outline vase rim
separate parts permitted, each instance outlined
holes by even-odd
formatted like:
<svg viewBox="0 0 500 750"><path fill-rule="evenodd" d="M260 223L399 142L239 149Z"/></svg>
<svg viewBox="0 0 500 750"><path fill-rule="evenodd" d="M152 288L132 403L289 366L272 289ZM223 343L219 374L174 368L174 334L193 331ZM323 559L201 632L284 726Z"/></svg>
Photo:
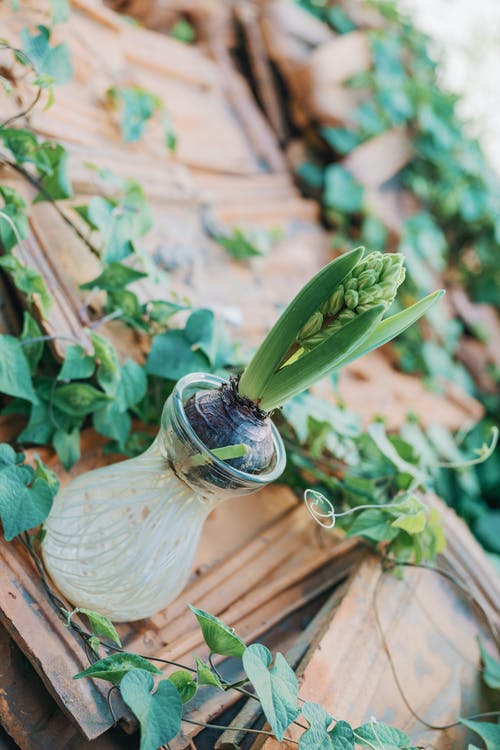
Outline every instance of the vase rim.
<svg viewBox="0 0 500 750"><path fill-rule="evenodd" d="M201 453L206 454L215 465L231 479L246 483L254 483L256 487L266 485L277 480L283 472L286 464L286 452L283 441L275 424L271 420L271 429L274 448L274 465L268 470L255 474L249 473L232 466L225 461L219 458L210 450L193 429L185 413L183 395L188 388L217 388L230 382L226 379L209 373L195 372L186 375L179 379L171 395L174 402L177 414L181 416L184 428L188 434L190 439L197 447Z"/></svg>

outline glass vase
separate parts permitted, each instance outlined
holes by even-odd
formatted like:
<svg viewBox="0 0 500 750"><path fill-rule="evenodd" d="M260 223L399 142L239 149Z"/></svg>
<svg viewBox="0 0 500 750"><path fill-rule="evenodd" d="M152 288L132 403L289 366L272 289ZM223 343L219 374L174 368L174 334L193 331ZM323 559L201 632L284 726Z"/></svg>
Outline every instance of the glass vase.
<svg viewBox="0 0 500 750"><path fill-rule="evenodd" d="M248 494L277 479L285 467L285 450L277 429L273 426L274 459L269 469L259 474L246 473L217 458L196 435L185 415L184 404L197 391L220 387L225 381L216 376L196 373L186 376L179 381L164 405L159 433L150 448L138 457L92 471L78 477L58 493L46 523L42 549L44 564L56 586L73 605L100 612L116 622L135 620L150 616L164 608L180 593L188 579L205 519L214 507L230 497Z"/></svg>

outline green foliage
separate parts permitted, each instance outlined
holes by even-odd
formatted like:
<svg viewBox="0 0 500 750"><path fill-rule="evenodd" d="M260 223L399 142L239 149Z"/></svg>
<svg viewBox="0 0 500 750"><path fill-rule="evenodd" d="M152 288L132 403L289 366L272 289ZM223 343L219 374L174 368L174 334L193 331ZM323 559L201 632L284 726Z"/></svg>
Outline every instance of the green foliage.
<svg viewBox="0 0 500 750"><path fill-rule="evenodd" d="M44 316L48 318L53 303L53 299L46 287L45 282L41 274L33 269L26 266L14 255L7 255L0 258L0 268L4 269L10 275L15 286L25 295L28 302L31 303L36 299Z"/></svg>
<svg viewBox="0 0 500 750"><path fill-rule="evenodd" d="M484 666L483 677L484 682L492 689L500 689L500 662L492 657L485 649L479 637L478 640L483 666Z"/></svg>
<svg viewBox="0 0 500 750"><path fill-rule="evenodd" d="M178 692L183 704L188 702L193 698L197 691L197 683L193 678L192 673L185 670L177 670L169 675L168 679L171 681L176 688Z"/></svg>
<svg viewBox="0 0 500 750"><path fill-rule="evenodd" d="M110 102L121 109L121 115L120 124L123 140L127 142L136 142L143 136L147 122L151 119L155 112L162 112L165 137L165 144L170 151L176 151L177 139L169 118L165 111L163 101L156 94L138 86L130 86L128 87L111 87L107 92Z"/></svg>
<svg viewBox="0 0 500 750"><path fill-rule="evenodd" d="M31 380L30 365L25 355L21 341L13 336L4 336L0 335L0 392L12 396L27 400L35 404L39 401L33 388Z"/></svg>
<svg viewBox="0 0 500 750"><path fill-rule="evenodd" d="M86 616L89 622L92 632L96 636L103 637L110 640L120 647L122 645L118 634L112 622L106 617L92 610L84 608L76 608L72 614L82 614Z"/></svg>
<svg viewBox="0 0 500 750"><path fill-rule="evenodd" d="M197 656L194 656L197 670L197 677L198 685L210 685L222 689L222 684L217 674L213 671L209 665L204 662Z"/></svg>
<svg viewBox="0 0 500 750"><path fill-rule="evenodd" d="M242 653L243 665L248 676L262 705L263 710L273 732L279 741L283 740L284 733L288 727L299 715L298 700L298 686L295 674L283 655L278 652L275 657L273 666L271 667L272 656L269 650L261 644L252 644Z"/></svg>
<svg viewBox="0 0 500 750"><path fill-rule="evenodd" d="M17 454L8 444L4 443L0 445L0 517L2 521L5 539L10 542L17 535L42 523L46 518L51 508L53 499L57 491L58 482L54 474L39 459L35 470L23 463L25 455Z"/></svg>
<svg viewBox="0 0 500 750"><path fill-rule="evenodd" d="M241 639L235 634L233 630L216 617L195 607L190 605L190 609L194 614L200 626L205 641L212 653L228 656L241 657L245 651L245 645Z"/></svg>
<svg viewBox="0 0 500 750"><path fill-rule="evenodd" d="M69 19L70 13L69 0L50 0L51 10L51 17L52 25L54 26L60 23L64 23Z"/></svg>
<svg viewBox="0 0 500 750"><path fill-rule="evenodd" d="M153 694L154 681L149 672L139 668L131 671L123 677L120 686L120 690L123 700L132 710L139 720L141 728L141 735L140 750L157 750L175 737L180 731L182 712L182 701L178 691L171 680L161 680Z"/></svg>
<svg viewBox="0 0 500 750"><path fill-rule="evenodd" d="M185 19L181 18L173 24L170 30L170 36L178 41L188 44L192 43L195 39L195 31L192 25Z"/></svg>
<svg viewBox="0 0 500 750"><path fill-rule="evenodd" d="M363 205L364 191L362 186L358 184L347 170L339 165L330 165L325 170L325 188L323 198L324 203L327 208L347 213L356 213L362 210Z"/></svg>
<svg viewBox="0 0 500 750"><path fill-rule="evenodd" d="M484 742L487 750L497 750L500 746L500 724L495 724L487 722L475 721L460 719L460 722L465 726L480 736Z"/></svg>
<svg viewBox="0 0 500 750"><path fill-rule="evenodd" d="M0 208L0 246L4 253L8 253L17 245L19 240L23 240L28 236L29 230L27 214L27 204L17 191L7 186L0 185L0 196L4 204ZM2 130L0 128L0 138L2 134Z"/></svg>
<svg viewBox="0 0 500 750"><path fill-rule="evenodd" d="M21 29L20 38L23 51L33 65L44 85L55 84L61 85L69 82L73 75L73 71L69 48L66 41L54 47L50 45L51 30L45 26L39 24L37 33L31 35L27 28Z"/></svg>
<svg viewBox="0 0 500 750"><path fill-rule="evenodd" d="M94 662L91 666L74 676L73 679L79 679L84 677L88 677L94 679L102 679L119 685L127 673L137 670L153 674L161 674L160 670L146 659L136 654L124 652L118 652Z"/></svg>
<svg viewBox="0 0 500 750"><path fill-rule="evenodd" d="M403 732L393 727L377 721L372 720L368 723L362 725L354 730L355 739L357 744L377 750L394 750L397 748L404 750L409 750L411 742L408 736Z"/></svg>
<svg viewBox="0 0 500 750"><path fill-rule="evenodd" d="M274 243L280 239L283 233L278 229L273 229L269 230L254 228L247 230L237 227L235 227L232 232L225 235L218 236L216 240L228 253L234 260L239 261L249 260L253 257L260 257L268 255Z"/></svg>
<svg viewBox="0 0 500 750"><path fill-rule="evenodd" d="M299 750L354 750L354 734L351 726L346 721L338 721L332 729L330 729L333 722L332 718L319 704L312 702L305 702L302 706L301 710L302 716L306 719L310 726L302 735L299 742Z"/></svg>
<svg viewBox="0 0 500 750"><path fill-rule="evenodd" d="M147 274L118 262L113 262L106 265L103 271L97 277L90 281L80 285L80 289L92 289L97 288L112 292L122 290L131 283L143 278L147 278Z"/></svg>

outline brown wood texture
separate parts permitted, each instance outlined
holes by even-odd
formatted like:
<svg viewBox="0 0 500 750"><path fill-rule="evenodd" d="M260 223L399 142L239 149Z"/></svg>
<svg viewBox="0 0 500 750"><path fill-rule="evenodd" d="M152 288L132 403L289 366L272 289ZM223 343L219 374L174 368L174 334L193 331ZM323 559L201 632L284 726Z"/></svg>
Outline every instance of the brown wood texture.
<svg viewBox="0 0 500 750"><path fill-rule="evenodd" d="M481 549L461 520L434 497L428 501L438 505L445 518L448 547L438 562L438 566L454 577L465 592L432 570L405 568L403 580L399 580L390 572L382 573L379 558L371 557L362 563L330 624L316 648L310 650L299 668L301 697L319 702L337 719L345 719L356 726L373 717L407 731L414 745L444 750L464 745L464 730L458 727L442 730L425 726L414 714L430 724L441 726L454 723L458 717L494 709L491 695L482 687L480 658L476 639L478 634L491 646L499 641L500 584L497 575ZM293 745L259 738L252 746L252 750L276 750ZM301 732L293 727L288 736L297 739ZM471 596L481 605L486 617L471 602ZM384 641L391 656L393 671L385 648Z"/></svg>

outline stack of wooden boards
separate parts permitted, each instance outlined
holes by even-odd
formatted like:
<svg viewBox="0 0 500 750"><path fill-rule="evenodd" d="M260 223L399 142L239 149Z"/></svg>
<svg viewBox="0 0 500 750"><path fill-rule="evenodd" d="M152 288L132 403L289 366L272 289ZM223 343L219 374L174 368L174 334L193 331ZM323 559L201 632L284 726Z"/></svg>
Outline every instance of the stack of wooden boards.
<svg viewBox="0 0 500 750"><path fill-rule="evenodd" d="M168 296L171 290L212 308L234 328L235 337L256 344L296 289L330 258L329 236L319 224L317 204L299 196L279 145L280 109L275 98L265 106L273 131L226 49L231 43L229 3L199 3L207 35L200 46L186 46L158 32L134 26L96 0L74 0L71 20L56 30L56 36L69 42L75 71L73 82L57 89L54 107L33 113L30 124L42 135L62 142L68 149L76 203L83 203L102 188L87 161L141 182L153 209L155 224L145 243L148 251L170 269L170 289L138 284L142 298ZM174 604L154 618L120 627L125 648L145 655L188 660L193 652L205 655L193 617L186 612L187 601L220 616L248 641L264 635L267 643L287 652L300 671L304 697L320 700L327 710L354 723L374 714L410 732L415 743L447 747L456 735L427 730L415 721L397 692L374 620L372 593L381 574L378 564L359 544L317 531L289 488L275 486L244 502L229 503L208 518L192 582ZM104 686L71 678L86 662L80 645L53 612L34 569L19 544L1 542L0 619L5 629L0 635L0 720L22 750L138 747L137 738L115 732ZM400 581L385 575L378 602L390 647L395 650L409 702L432 723L444 723L483 704L476 682L478 658L474 635L483 626L449 584L422 570ZM78 286L99 274L99 261L48 202L33 206L30 237L15 250L22 260L42 273L56 302L49 318L38 316L44 332L86 340L85 293ZM452 430L481 415L480 405L451 387L447 399L428 393L416 378L396 372L383 354L376 353L347 369L340 384L346 403L370 420L374 409L387 418L390 427L399 427L409 409L420 413L424 425L436 419ZM105 103L109 86L140 85L163 98L180 142L175 157L166 150L159 124L152 121L138 144L123 144L116 116ZM445 562L494 617L497 584L483 554L459 520L445 511L450 542ZM283 237L268 257L244 265L232 262L205 232L207 217L221 225L279 227ZM260 7L276 42L309 34L319 38L305 46L310 73L331 68L313 61L337 40L301 15L293 32L295 8L287 3L265 3ZM375 202L383 183L405 163L410 147L403 134L394 132L382 143L353 154L348 165L360 180L369 173ZM83 435L82 458L68 477L49 451L38 451L66 483L72 476L114 459L101 453L101 440L90 429ZM39 23L44 0L35 0L15 14L4 5L0 8L1 35L16 44L21 26ZM122 353L144 359L144 341L116 320L100 328ZM235 697L206 689L190 712L194 720L208 721L228 707ZM340 100L335 81L320 81L313 90L326 89L323 103L312 99L296 114L298 126ZM14 331L18 323L7 287L0 286L0 329ZM293 51L276 48L274 60L293 89L297 69ZM236 11L259 49L251 6L236 4ZM19 428L14 419L2 419L0 441L12 441ZM4 169L1 178L29 197L29 185ZM198 728L191 726L171 748L188 748ZM131 731L135 724L115 696L114 711ZM337 65L352 66L353 50L338 50ZM142 3L143 9L159 14L159 3ZM237 746L224 736L218 746ZM62 342L54 342L54 353L61 355ZM69 204L61 210L74 217ZM432 616L439 610L439 628Z"/></svg>

